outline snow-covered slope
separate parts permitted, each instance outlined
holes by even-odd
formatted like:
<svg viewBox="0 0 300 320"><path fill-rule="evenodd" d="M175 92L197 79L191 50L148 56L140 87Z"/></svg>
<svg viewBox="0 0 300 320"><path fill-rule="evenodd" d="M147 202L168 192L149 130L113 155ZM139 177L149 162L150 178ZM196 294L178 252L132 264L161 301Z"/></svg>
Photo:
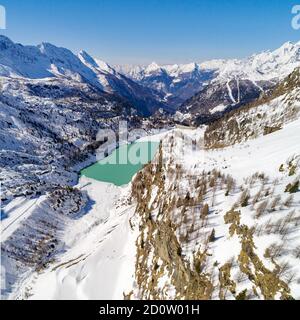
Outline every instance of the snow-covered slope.
<svg viewBox="0 0 300 320"><path fill-rule="evenodd" d="M140 230L137 246L136 285L130 297L144 299L279 299L300 298L299 280L300 276L299 261L300 229L300 197L299 188L294 187L294 194L290 186L299 186L300 153L299 119L283 127L281 131L223 149L202 151L201 132L179 130L172 133L163 141L160 158L155 166L150 166L144 170L134 182L133 188L140 220L137 224ZM189 140L192 147L186 147Z"/></svg>
<svg viewBox="0 0 300 320"><path fill-rule="evenodd" d="M23 77L33 79L38 79L52 77L65 77L72 80L81 81L86 81L102 89L102 84L98 82L95 73L82 63L79 58L75 56L72 52L67 49L57 47L48 43L44 43L36 47L34 46L24 46L14 43L9 39L3 36L0 36L0 55L1 75L9 77Z"/></svg>
<svg viewBox="0 0 300 320"><path fill-rule="evenodd" d="M148 116L154 113L160 108L170 111L172 110L164 102L159 92L146 87L141 85L127 77L119 73L106 63L98 59L94 59L89 55L83 51L78 54L81 61L90 69L95 73L99 81L102 85L104 90L107 92L116 93L130 102L136 107L140 114Z"/></svg>
<svg viewBox="0 0 300 320"><path fill-rule="evenodd" d="M55 265L49 265L49 269L42 273L35 273L27 279L13 298L46 299L81 299L85 300L92 299L124 299L123 293L130 289L133 281L134 269L136 232L132 232L129 222L132 214L132 207L128 207L121 201L128 193L129 189L123 189L108 184L90 180L83 177L79 186L86 191L92 204L91 209L88 214L68 225L63 240L68 250L64 253L56 257Z"/></svg>

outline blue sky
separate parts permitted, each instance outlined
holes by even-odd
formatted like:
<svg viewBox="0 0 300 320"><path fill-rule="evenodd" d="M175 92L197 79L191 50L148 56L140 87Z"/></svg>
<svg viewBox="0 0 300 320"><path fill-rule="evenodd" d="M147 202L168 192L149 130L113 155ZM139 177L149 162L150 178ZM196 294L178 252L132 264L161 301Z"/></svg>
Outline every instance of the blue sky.
<svg viewBox="0 0 300 320"><path fill-rule="evenodd" d="M287 41L300 41L300 30L296 31L291 28L291 8L298 1L282 0L85 0L0 0L0 4L5 6L7 11L7 30L0 30L2 34L9 36L12 40L26 44L37 44L43 41L70 48L75 52L84 49L93 55L114 64L143 64L155 61L159 63L184 63L215 58L243 57L265 49L274 49Z"/></svg>

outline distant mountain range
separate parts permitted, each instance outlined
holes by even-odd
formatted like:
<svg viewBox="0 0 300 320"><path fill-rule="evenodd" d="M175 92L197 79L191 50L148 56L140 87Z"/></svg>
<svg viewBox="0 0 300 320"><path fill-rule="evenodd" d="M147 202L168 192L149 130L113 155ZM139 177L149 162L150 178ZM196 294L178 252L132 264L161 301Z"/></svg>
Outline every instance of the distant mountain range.
<svg viewBox="0 0 300 320"><path fill-rule="evenodd" d="M6 37L0 35L0 76L13 78L40 79L57 78L87 84L97 91L115 95L132 105L132 109L136 110L137 114L144 116L149 116L161 109L170 112L179 111L179 119L181 114L186 114L182 118L186 119L187 115L194 119L209 119L218 114L252 101L275 86L281 80L291 73L300 63L300 42L295 44L288 42L275 51L267 51L253 55L245 59L215 60L199 63L160 66L154 62L147 66L117 66L113 67L83 51L76 55L66 48L60 48L48 43L43 43L37 46L24 46L13 42Z"/></svg>
<svg viewBox="0 0 300 320"><path fill-rule="evenodd" d="M164 97L165 102L179 111L184 114L190 114L192 118L210 118L212 114L224 112L228 108L236 107L254 100L267 91L272 88L300 65L300 42L296 43L287 42L277 50L273 51L267 51L253 55L245 59L215 60L199 63L194 63L182 65L172 65L160 66L154 63L144 67L116 67L118 71L123 73L140 84L160 92Z"/></svg>
<svg viewBox="0 0 300 320"><path fill-rule="evenodd" d="M197 93L208 83L215 78L215 70L208 70L202 69L200 65L196 63L194 63L183 65L172 65L160 66L154 62L145 67L140 67L140 66L129 68L128 67L116 66L117 70L142 85L148 87L161 93L165 102L169 105L176 109L183 103Z"/></svg>

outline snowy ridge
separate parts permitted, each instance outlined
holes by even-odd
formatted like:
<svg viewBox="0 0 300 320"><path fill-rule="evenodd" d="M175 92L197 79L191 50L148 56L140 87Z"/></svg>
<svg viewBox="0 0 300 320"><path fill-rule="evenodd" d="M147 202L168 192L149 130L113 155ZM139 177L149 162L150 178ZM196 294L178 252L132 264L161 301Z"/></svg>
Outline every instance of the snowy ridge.
<svg viewBox="0 0 300 320"><path fill-rule="evenodd" d="M273 51L265 51L251 56L244 59L212 60L199 63L195 62L187 64L159 65L155 62L154 62L147 66L130 66L124 67L120 66L116 67L122 72L135 79L140 80L144 77L148 77L153 73L158 73L165 72L170 76L176 78L183 74L194 72L198 70L215 70L218 80L226 80L238 77L241 79L249 79L253 81L266 81L275 79L279 80L284 78L300 65L300 42L295 43L287 42L277 49Z"/></svg>
<svg viewBox="0 0 300 320"><path fill-rule="evenodd" d="M297 67L299 67L300 59L300 42L295 43L287 42L277 49L273 51L266 51L241 60L236 59L230 60L214 60L201 63L200 67L204 69L212 69L218 71L218 78L225 80L229 78L238 77L241 79L249 79L253 81L266 81L275 79L277 80L281 80L289 74Z"/></svg>

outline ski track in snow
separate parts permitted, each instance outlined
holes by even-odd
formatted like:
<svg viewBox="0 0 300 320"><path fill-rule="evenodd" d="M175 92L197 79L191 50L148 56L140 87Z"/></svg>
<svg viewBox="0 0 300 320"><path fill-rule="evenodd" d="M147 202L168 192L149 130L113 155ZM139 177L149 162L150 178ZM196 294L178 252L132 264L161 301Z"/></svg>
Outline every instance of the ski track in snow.
<svg viewBox="0 0 300 320"><path fill-rule="evenodd" d="M262 92L264 92L263 88L257 84L257 82L253 80L250 81Z"/></svg>
<svg viewBox="0 0 300 320"><path fill-rule="evenodd" d="M228 91L229 96L233 103L236 104L236 100L234 99L230 85L230 80L228 80L226 84Z"/></svg>
<svg viewBox="0 0 300 320"><path fill-rule="evenodd" d="M238 96L238 102L239 104L241 100L240 99L240 88L239 81L241 81L237 78L236 82L237 82Z"/></svg>

